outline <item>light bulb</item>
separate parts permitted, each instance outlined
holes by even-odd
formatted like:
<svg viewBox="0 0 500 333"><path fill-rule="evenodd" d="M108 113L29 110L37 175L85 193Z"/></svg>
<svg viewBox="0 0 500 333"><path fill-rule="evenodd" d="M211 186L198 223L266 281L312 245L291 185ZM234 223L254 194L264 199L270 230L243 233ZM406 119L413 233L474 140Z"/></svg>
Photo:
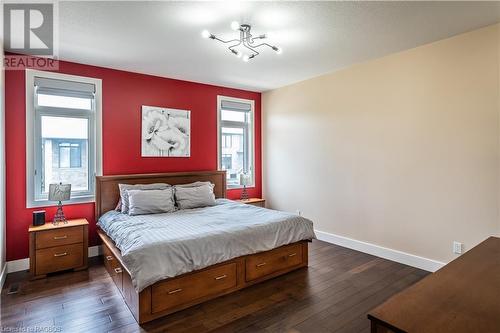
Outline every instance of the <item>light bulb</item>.
<svg viewBox="0 0 500 333"><path fill-rule="evenodd" d="M240 24L236 21L233 21L231 24L231 29L236 31L237 30L240 28Z"/></svg>
<svg viewBox="0 0 500 333"><path fill-rule="evenodd" d="M249 60L249 56L248 55L244 55L243 57L243 61L246 62L250 61Z"/></svg>
<svg viewBox="0 0 500 333"><path fill-rule="evenodd" d="M211 35L211 33L207 30L203 30L201 34L203 38L209 38Z"/></svg>

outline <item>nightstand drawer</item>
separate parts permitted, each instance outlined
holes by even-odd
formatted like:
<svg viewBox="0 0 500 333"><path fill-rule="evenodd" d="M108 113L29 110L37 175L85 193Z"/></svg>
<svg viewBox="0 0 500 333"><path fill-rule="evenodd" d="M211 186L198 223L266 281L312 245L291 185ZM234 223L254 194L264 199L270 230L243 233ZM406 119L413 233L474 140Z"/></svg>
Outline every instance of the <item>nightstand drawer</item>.
<svg viewBox="0 0 500 333"><path fill-rule="evenodd" d="M83 242L83 226L76 226L74 227L69 227L57 229L42 231L36 233L36 249L40 249L70 244L81 243Z"/></svg>
<svg viewBox="0 0 500 333"><path fill-rule="evenodd" d="M36 275L46 274L52 272L60 271L79 267L84 265L83 246L83 242L78 244L66 245L55 247L37 250L35 255L36 259Z"/></svg>

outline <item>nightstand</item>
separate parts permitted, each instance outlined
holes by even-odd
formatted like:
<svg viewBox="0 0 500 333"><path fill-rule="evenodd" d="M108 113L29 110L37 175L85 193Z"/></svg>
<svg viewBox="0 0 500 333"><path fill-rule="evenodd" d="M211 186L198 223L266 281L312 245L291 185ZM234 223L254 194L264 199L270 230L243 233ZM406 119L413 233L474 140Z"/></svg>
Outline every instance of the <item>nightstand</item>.
<svg viewBox="0 0 500 333"><path fill-rule="evenodd" d="M40 226L30 226L28 231L30 236L30 272L33 278L43 278L49 273L72 269L77 270L87 269L88 253L88 221L85 219L75 219L69 220L67 224L61 223L54 225L50 222Z"/></svg>
<svg viewBox="0 0 500 333"><path fill-rule="evenodd" d="M260 207L264 207L265 209L265 199L257 198L250 198L246 200L234 200L241 203L257 206Z"/></svg>

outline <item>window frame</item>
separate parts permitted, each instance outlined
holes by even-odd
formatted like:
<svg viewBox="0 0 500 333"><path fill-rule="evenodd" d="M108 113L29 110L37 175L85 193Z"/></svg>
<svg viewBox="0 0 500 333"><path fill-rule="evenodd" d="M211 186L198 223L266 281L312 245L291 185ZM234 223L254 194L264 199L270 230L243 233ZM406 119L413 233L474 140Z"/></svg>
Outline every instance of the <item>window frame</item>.
<svg viewBox="0 0 500 333"><path fill-rule="evenodd" d="M56 204L35 191L37 188L41 188L41 170L36 172L36 166L41 164L42 160L42 156L36 151L35 147L41 147L41 116L53 116L77 118L84 118L89 120L88 129L89 133L87 150L89 160L94 162L89 162L89 175L94 175L89 177L89 191L82 193L75 192L69 201L65 201L65 204L75 204L95 201L95 175L102 175L102 81L101 79L36 70L30 69L26 69L26 202L27 208L51 206ZM93 110L62 108L41 106L37 107L35 97L35 77L70 81L93 84L95 87L95 92ZM37 108L42 112L36 112Z"/></svg>
<svg viewBox="0 0 500 333"><path fill-rule="evenodd" d="M249 167L251 171L251 185L246 186L246 188L254 188L256 183L255 149L255 101L253 100L232 97L219 95L217 97L217 162L218 170L222 170L222 127L243 128L244 141L244 147L250 146L248 154L244 158L249 158ZM248 126L241 126L242 123L237 121L226 121L221 119L222 101L229 101L250 104L251 108L249 112L250 116L250 125L248 129L248 138L245 138L245 128ZM227 184L227 189L240 189L244 187L241 185L233 185Z"/></svg>

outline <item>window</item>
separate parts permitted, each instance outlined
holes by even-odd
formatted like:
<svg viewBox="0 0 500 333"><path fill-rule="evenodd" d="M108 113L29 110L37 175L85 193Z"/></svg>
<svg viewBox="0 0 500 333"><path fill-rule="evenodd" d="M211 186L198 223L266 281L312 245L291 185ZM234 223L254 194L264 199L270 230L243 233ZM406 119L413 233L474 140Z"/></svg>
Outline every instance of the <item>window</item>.
<svg viewBox="0 0 500 333"><path fill-rule="evenodd" d="M228 170L232 169L232 155L230 154L223 154L222 157L222 169L224 170Z"/></svg>
<svg viewBox="0 0 500 333"><path fill-rule="evenodd" d="M255 183L254 164L254 101L221 96L218 96L218 153L219 169L227 171L227 182L228 188L240 188L239 175L243 173L250 175L253 184Z"/></svg>
<svg viewBox="0 0 500 333"><path fill-rule="evenodd" d="M232 136L227 134L223 133L222 146L224 148L231 148L232 144Z"/></svg>
<svg viewBox="0 0 500 333"><path fill-rule="evenodd" d="M63 142L58 144L59 148L58 157L59 163L58 168L81 168L82 166L81 146L86 140L78 140L82 142L75 143Z"/></svg>
<svg viewBox="0 0 500 333"><path fill-rule="evenodd" d="M32 133L32 137L28 136L27 145L27 207L43 206L54 204L48 201L48 192L49 184L62 182L72 184L71 202L79 202L92 201L94 197L94 185L95 175L100 173L100 142L100 108L100 80L75 76L31 70L26 70L27 98L27 133Z"/></svg>

